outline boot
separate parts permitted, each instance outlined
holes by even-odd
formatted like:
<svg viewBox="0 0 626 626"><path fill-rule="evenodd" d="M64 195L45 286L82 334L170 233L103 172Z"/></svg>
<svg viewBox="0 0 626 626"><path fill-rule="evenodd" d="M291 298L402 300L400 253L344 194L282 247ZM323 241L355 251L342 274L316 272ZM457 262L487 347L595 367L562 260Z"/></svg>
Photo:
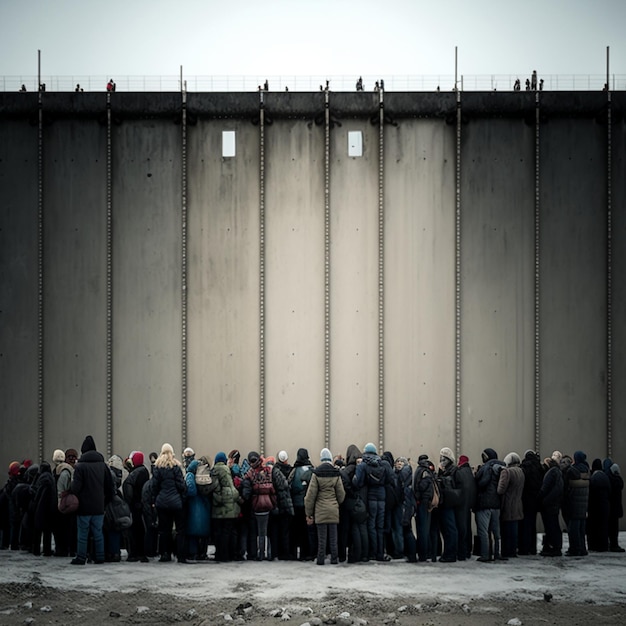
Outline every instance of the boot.
<svg viewBox="0 0 626 626"><path fill-rule="evenodd" d="M497 561L506 561L509 559L507 558L502 556L500 550L500 540L496 539L494 541L494 560Z"/></svg>

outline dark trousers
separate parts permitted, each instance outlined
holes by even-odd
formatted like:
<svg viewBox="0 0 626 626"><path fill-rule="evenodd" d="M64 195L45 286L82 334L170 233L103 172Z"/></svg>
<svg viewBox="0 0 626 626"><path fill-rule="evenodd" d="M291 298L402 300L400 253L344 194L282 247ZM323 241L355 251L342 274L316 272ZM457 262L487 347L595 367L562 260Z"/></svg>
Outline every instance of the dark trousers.
<svg viewBox="0 0 626 626"><path fill-rule="evenodd" d="M544 550L551 551L561 552L562 548L562 533L560 525L558 512L554 513L542 512L541 514L546 536L546 542L545 540Z"/></svg>
<svg viewBox="0 0 626 626"><path fill-rule="evenodd" d="M318 546L317 551L317 564L323 564L325 560L326 546L328 540L331 557L331 563L335 565L338 561L338 543L337 524L316 524L317 534L317 542Z"/></svg>
<svg viewBox="0 0 626 626"><path fill-rule="evenodd" d="M519 533L519 538L518 545L520 554L528 554L533 555L537 553L536 545L537 543L537 529L536 527L537 511L525 511L523 520L520 522Z"/></svg>
<svg viewBox="0 0 626 626"><path fill-rule="evenodd" d="M176 554L179 559L185 559L185 515L184 510L158 509L157 510L159 526L159 551L162 556L171 556L173 549L173 543L172 536L174 525L176 529Z"/></svg>
<svg viewBox="0 0 626 626"><path fill-rule="evenodd" d="M442 558L451 561L456 561L458 548L458 536L455 517L455 509L451 508L440 508L440 525L443 538L443 551Z"/></svg>
<svg viewBox="0 0 626 626"><path fill-rule="evenodd" d="M370 499L367 504L368 508L368 522L369 556L381 561L384 557L384 530L385 508L385 502L377 500Z"/></svg>
<svg viewBox="0 0 626 626"><path fill-rule="evenodd" d="M431 513L428 512L426 504L421 503L416 506L416 520L417 542L417 554L420 561L426 561L430 556L430 531Z"/></svg>

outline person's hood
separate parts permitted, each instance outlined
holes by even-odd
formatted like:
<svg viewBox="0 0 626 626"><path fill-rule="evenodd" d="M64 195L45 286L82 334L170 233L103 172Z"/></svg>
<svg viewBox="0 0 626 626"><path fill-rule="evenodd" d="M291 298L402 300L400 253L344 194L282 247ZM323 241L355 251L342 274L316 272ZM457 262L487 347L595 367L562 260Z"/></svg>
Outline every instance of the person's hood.
<svg viewBox="0 0 626 626"><path fill-rule="evenodd" d="M354 444L350 444L347 449L346 454L346 465L356 465L357 458L362 458L362 454L358 446Z"/></svg>

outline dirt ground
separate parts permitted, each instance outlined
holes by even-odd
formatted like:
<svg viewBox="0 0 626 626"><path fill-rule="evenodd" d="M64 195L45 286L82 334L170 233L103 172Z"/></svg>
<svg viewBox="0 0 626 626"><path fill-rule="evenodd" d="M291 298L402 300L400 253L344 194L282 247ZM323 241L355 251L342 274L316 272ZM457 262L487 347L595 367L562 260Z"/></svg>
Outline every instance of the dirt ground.
<svg viewBox="0 0 626 626"><path fill-rule="evenodd" d="M323 601L312 601L302 598L291 598L281 605L264 606L247 602L244 589L240 599L209 600L205 602L162 593L155 594L147 591L90 593L60 590L32 581L28 583L5 583L0 585L0 624L7 626L30 624L37 626L47 624L61 625L72 624L144 624L153 626L179 623L201 626L224 624L276 625L287 622L299 626L307 623L313 626L324 624L336 624L340 626L396 624L400 626L450 626L457 625L478 626L534 624L565 624L572 626L626 623L626 605L575 604L533 599L526 602L498 600L470 602L466 604L440 603L435 599L417 602L410 597L390 600L374 599L344 592L329 593Z"/></svg>

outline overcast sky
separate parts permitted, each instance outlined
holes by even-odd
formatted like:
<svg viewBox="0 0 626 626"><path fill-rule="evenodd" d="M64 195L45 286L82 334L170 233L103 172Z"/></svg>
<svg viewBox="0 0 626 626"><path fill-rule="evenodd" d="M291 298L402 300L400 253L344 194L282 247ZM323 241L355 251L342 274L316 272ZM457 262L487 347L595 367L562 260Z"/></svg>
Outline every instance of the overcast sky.
<svg viewBox="0 0 626 626"><path fill-rule="evenodd" d="M37 49L42 51L42 76L178 75L182 64L186 76L359 75L454 75L454 49L458 45L459 75L518 74L525 76L535 69L541 74L606 74L606 46L610 46L610 74L626 74L626 0L147 0L109 0L104 3L82 0L0 0L0 76L37 75Z"/></svg>

